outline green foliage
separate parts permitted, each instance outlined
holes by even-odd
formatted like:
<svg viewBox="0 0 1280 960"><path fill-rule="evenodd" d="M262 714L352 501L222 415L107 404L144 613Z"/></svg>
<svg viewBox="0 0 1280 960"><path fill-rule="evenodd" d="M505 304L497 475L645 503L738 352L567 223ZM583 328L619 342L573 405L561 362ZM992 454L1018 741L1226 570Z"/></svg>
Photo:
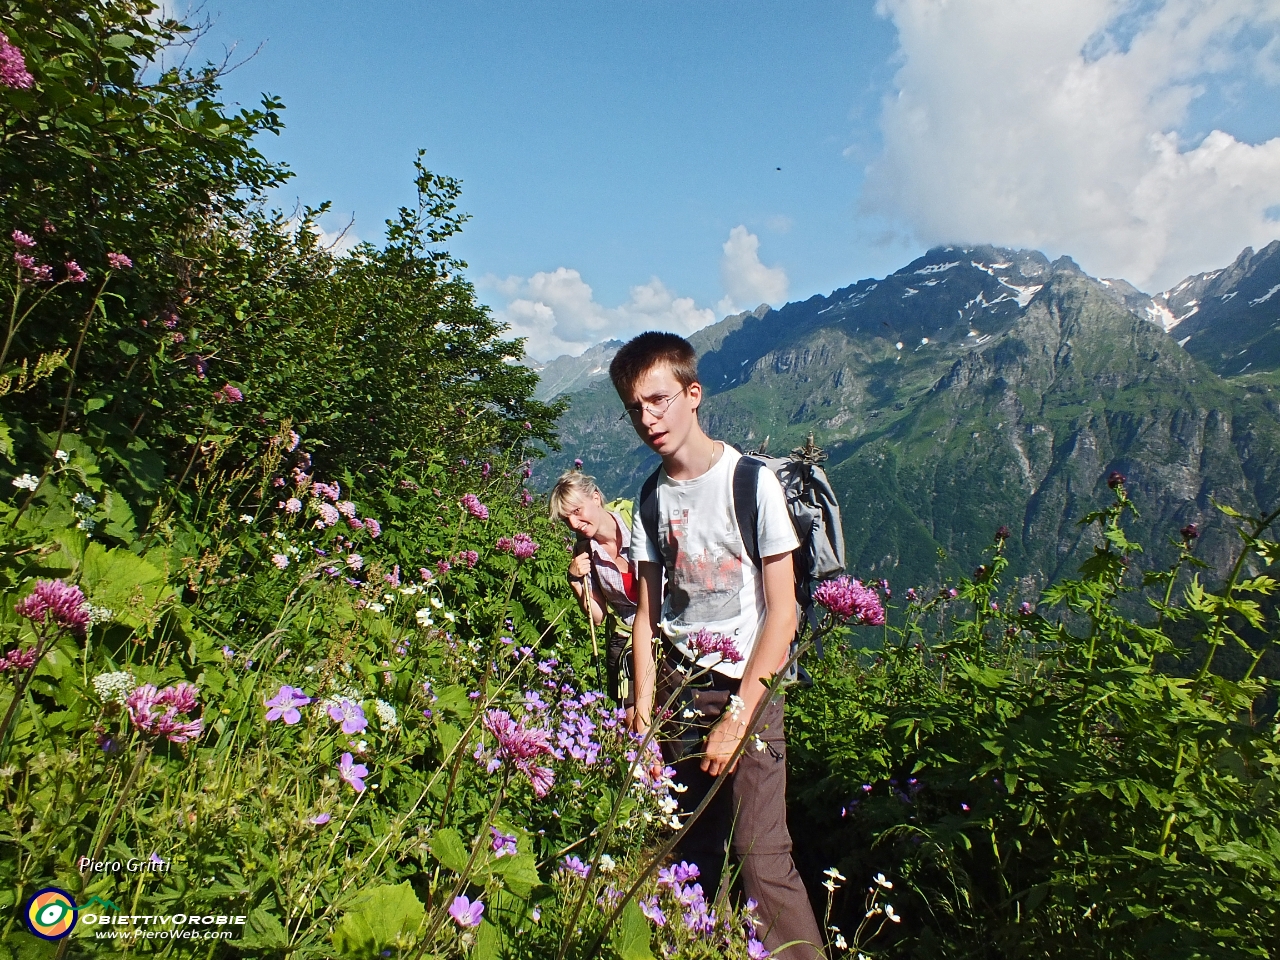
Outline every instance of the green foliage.
<svg viewBox="0 0 1280 960"><path fill-rule="evenodd" d="M1268 628L1256 598L1272 595L1277 582L1265 573L1242 574L1257 559L1269 565L1276 549L1263 535L1278 514L1252 519L1229 510L1239 526L1241 553L1224 588L1210 592L1194 577L1179 601L1172 596L1180 568L1198 564L1185 538L1175 567L1143 577L1155 623L1120 614L1118 598L1139 592L1130 562L1142 549L1127 534L1124 520L1136 512L1121 483L1114 503L1082 521L1097 531L1096 545L1078 576L1048 589L1035 605L1002 590L1003 538L973 577L931 599L910 597L901 625L887 630L880 648L843 647L815 668L816 685L793 700L791 735L801 783L800 804L819 829L842 840L845 872L882 870L896 880L911 932L898 947L907 956L913 943L949 956L1272 957L1280 913L1280 767L1275 716L1262 708L1269 689L1254 670L1270 643L1250 648L1233 623ZM1192 677L1169 674L1160 665L1176 650L1167 627L1192 619L1207 653ZM1254 666L1235 682L1213 673L1214 654L1228 642L1246 648Z"/></svg>

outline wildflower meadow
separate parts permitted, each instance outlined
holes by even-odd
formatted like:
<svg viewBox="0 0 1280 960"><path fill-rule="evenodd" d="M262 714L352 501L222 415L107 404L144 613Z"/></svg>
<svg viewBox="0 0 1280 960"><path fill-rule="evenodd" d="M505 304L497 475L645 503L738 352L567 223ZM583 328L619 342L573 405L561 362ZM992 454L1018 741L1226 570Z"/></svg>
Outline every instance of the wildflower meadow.
<svg viewBox="0 0 1280 960"><path fill-rule="evenodd" d="M458 183L418 162L412 200L387 226L385 240L339 255L318 243L317 208L279 214L263 198L290 175L254 146L283 123L279 101L233 112L218 100L219 65L186 66L182 54L199 31L148 2L3 0L0 4L0 252L4 334L0 375L0 957L73 957L125 953L212 957L491 958L768 958L752 902L709 888L672 851L688 825L674 771L603 694L603 654L567 586L568 531L548 520L539 461L563 407L533 399L536 380L443 245L463 226ZM1002 531L973 577L958 584L902 585L850 573L817 587L815 615L792 656L812 678L773 681L788 697L791 825L831 957L1275 957L1280 939L1280 759L1274 685L1254 671L1274 632L1272 516L1239 516L1240 558L1225 585L1205 581L1192 527L1178 533L1178 567L1146 572L1124 526L1133 508L1117 475L1113 500L1088 517L1098 548L1079 575L1032 597L1003 582ZM1254 666L1233 676L1221 669L1221 648L1245 649ZM741 656L727 637L696 637L704 655ZM675 696L658 715L678 729Z"/></svg>

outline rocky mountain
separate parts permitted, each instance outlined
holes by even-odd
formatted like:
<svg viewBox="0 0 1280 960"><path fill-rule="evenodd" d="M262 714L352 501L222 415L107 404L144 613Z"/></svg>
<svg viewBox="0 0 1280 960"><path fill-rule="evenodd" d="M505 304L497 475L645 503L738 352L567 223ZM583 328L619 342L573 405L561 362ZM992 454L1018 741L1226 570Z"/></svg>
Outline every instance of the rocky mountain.
<svg viewBox="0 0 1280 960"><path fill-rule="evenodd" d="M1174 288L1153 298L1153 305L1161 314L1165 327L1187 351L1225 377L1254 377L1260 383L1280 382L1270 375L1280 368L1280 253L1280 241L1275 241L1256 253L1247 247L1229 267L1188 278Z"/></svg>
<svg viewBox="0 0 1280 960"><path fill-rule="evenodd" d="M842 502L850 570L861 576L886 576L901 586L931 584L973 569L1000 524L1014 531L1007 550L1026 594L1075 570L1091 549L1077 521L1108 498L1107 474L1120 470L1141 513L1136 532L1153 564L1172 560L1170 540L1189 521L1204 529L1198 552L1220 571L1230 560L1236 539L1210 499L1250 512L1280 503L1280 412L1271 383L1252 371L1274 371L1280 362L1280 255L1280 242L1152 298L1121 280L1094 280L1067 257L1051 262L1040 253L987 247L935 249L887 278L865 280L825 296L731 317L696 334L708 432L749 449L767 441L770 452L786 452L811 433L831 457L826 466ZM545 485L577 456L611 496L633 494L657 460L617 418L622 407L606 378L570 394L571 406L560 422L563 449L537 468ZM1223 357L1242 348L1254 362L1245 378Z"/></svg>
<svg viewBox="0 0 1280 960"><path fill-rule="evenodd" d="M539 373L539 384L535 392L535 399L546 401L560 395L578 392L602 380L607 380L609 363L623 343L618 340L608 340L594 346L577 357L563 355L542 365L531 364L532 369Z"/></svg>

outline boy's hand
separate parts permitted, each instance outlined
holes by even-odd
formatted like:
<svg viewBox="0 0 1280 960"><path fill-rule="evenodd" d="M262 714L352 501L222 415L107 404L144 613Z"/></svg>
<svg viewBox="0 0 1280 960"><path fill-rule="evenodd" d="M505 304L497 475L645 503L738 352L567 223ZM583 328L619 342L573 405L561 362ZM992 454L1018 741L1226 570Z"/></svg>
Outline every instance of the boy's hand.
<svg viewBox="0 0 1280 960"><path fill-rule="evenodd" d="M706 752L701 764L701 769L713 777L718 776L722 773L732 773L736 767L737 760L730 767L729 763L746 733L747 723L746 718L735 718L726 714L712 728L707 738Z"/></svg>

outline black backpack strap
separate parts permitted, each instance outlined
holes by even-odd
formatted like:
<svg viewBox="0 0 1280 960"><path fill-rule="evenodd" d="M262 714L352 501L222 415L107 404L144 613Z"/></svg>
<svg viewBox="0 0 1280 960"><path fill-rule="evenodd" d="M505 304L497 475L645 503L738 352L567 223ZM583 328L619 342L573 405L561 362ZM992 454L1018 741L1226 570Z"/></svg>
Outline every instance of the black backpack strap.
<svg viewBox="0 0 1280 960"><path fill-rule="evenodd" d="M645 480L641 488L638 508L643 529L648 539L658 554L660 563L665 567L666 561L662 545L659 539L659 522L657 488L661 467L659 467Z"/></svg>
<svg viewBox="0 0 1280 960"><path fill-rule="evenodd" d="M758 500L757 493L759 472L764 468L764 464L757 460L744 456L737 461L733 477L733 495L735 515L745 550L757 569L762 569L762 560L759 554L758 535Z"/></svg>

